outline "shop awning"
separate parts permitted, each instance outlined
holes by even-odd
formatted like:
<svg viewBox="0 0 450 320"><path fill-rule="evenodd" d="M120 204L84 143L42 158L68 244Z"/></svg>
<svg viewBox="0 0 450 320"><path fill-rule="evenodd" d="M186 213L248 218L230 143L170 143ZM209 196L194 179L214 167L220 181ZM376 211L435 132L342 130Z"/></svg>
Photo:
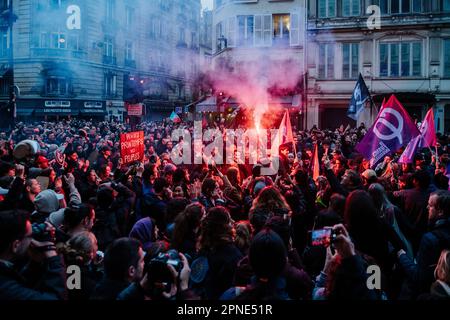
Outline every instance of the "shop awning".
<svg viewBox="0 0 450 320"><path fill-rule="evenodd" d="M70 108L47 108L43 107L35 110L35 115L40 116L66 116L77 115L79 114L78 110L74 110Z"/></svg>
<svg viewBox="0 0 450 320"><path fill-rule="evenodd" d="M102 116L106 115L106 110L102 109L83 109L81 110L80 111L80 116Z"/></svg>
<svg viewBox="0 0 450 320"><path fill-rule="evenodd" d="M17 116L32 116L32 115L35 110L33 109L28 109L18 108L17 111Z"/></svg>

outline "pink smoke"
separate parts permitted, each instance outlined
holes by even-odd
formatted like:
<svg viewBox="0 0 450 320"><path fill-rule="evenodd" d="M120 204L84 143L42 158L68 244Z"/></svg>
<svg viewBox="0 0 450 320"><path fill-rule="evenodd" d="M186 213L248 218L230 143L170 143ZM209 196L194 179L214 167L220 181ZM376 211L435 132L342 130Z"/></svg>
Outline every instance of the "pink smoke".
<svg viewBox="0 0 450 320"><path fill-rule="evenodd" d="M210 77L216 90L223 91L228 95L237 99L239 103L243 104L248 108L254 109L255 127L258 127L262 122L264 114L273 108L279 108L280 106L271 104L271 95L274 91L282 95L287 92L294 91L302 77L304 71L300 69L299 64L292 60L292 52L283 54L281 53L276 56L277 60L272 60L268 58L267 52L262 51L256 52L252 51L251 57L251 61L243 63L234 61L230 59L221 65L218 60L216 64L216 68L212 73ZM232 49L233 56L240 56L239 49ZM246 55L250 55L247 50ZM282 49L276 49L281 52Z"/></svg>

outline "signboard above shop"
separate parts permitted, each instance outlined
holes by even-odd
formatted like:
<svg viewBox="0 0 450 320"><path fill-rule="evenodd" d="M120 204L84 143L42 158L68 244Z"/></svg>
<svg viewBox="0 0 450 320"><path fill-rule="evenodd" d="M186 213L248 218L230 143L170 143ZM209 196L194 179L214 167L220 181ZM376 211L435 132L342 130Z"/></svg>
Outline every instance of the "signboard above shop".
<svg viewBox="0 0 450 320"><path fill-rule="evenodd" d="M44 101L44 108L42 109L38 109L37 112L40 113L52 115L57 115L72 114L73 112L72 108L71 103L70 101L65 101L52 100L48 101Z"/></svg>
<svg viewBox="0 0 450 320"><path fill-rule="evenodd" d="M143 105L142 103L136 104L132 104L126 103L126 109L129 117L130 116L142 116L143 114Z"/></svg>

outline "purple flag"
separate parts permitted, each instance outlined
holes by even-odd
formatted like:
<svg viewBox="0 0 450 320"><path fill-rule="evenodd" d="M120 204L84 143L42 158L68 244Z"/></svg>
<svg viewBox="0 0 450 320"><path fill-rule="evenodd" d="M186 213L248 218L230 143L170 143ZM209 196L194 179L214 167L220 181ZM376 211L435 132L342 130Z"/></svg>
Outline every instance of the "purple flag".
<svg viewBox="0 0 450 320"><path fill-rule="evenodd" d="M434 146L436 145L436 138L434 118L433 109L430 109L427 114L421 126L420 135L410 141L408 145L401 156L398 162L401 163L413 163L414 157L417 151L423 148Z"/></svg>
<svg viewBox="0 0 450 320"><path fill-rule="evenodd" d="M396 151L405 146L412 140L420 134L418 129L404 108L393 94L387 103L382 108L374 124L369 130L361 142L356 146L356 150L369 159L372 167L376 166L386 156Z"/></svg>
<svg viewBox="0 0 450 320"><path fill-rule="evenodd" d="M409 163L413 163L414 156L416 153L421 141L421 136L419 135L409 142L406 148L397 162L406 164Z"/></svg>

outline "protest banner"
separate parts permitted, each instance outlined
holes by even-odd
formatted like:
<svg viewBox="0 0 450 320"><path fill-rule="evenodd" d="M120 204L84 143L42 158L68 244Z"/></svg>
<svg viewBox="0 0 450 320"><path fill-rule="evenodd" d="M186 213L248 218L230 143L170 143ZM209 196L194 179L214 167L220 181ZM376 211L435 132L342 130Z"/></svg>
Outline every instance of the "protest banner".
<svg viewBox="0 0 450 320"><path fill-rule="evenodd" d="M120 147L122 163L127 164L137 161L142 161L144 156L144 131L138 131L136 132L126 133L120 135Z"/></svg>

